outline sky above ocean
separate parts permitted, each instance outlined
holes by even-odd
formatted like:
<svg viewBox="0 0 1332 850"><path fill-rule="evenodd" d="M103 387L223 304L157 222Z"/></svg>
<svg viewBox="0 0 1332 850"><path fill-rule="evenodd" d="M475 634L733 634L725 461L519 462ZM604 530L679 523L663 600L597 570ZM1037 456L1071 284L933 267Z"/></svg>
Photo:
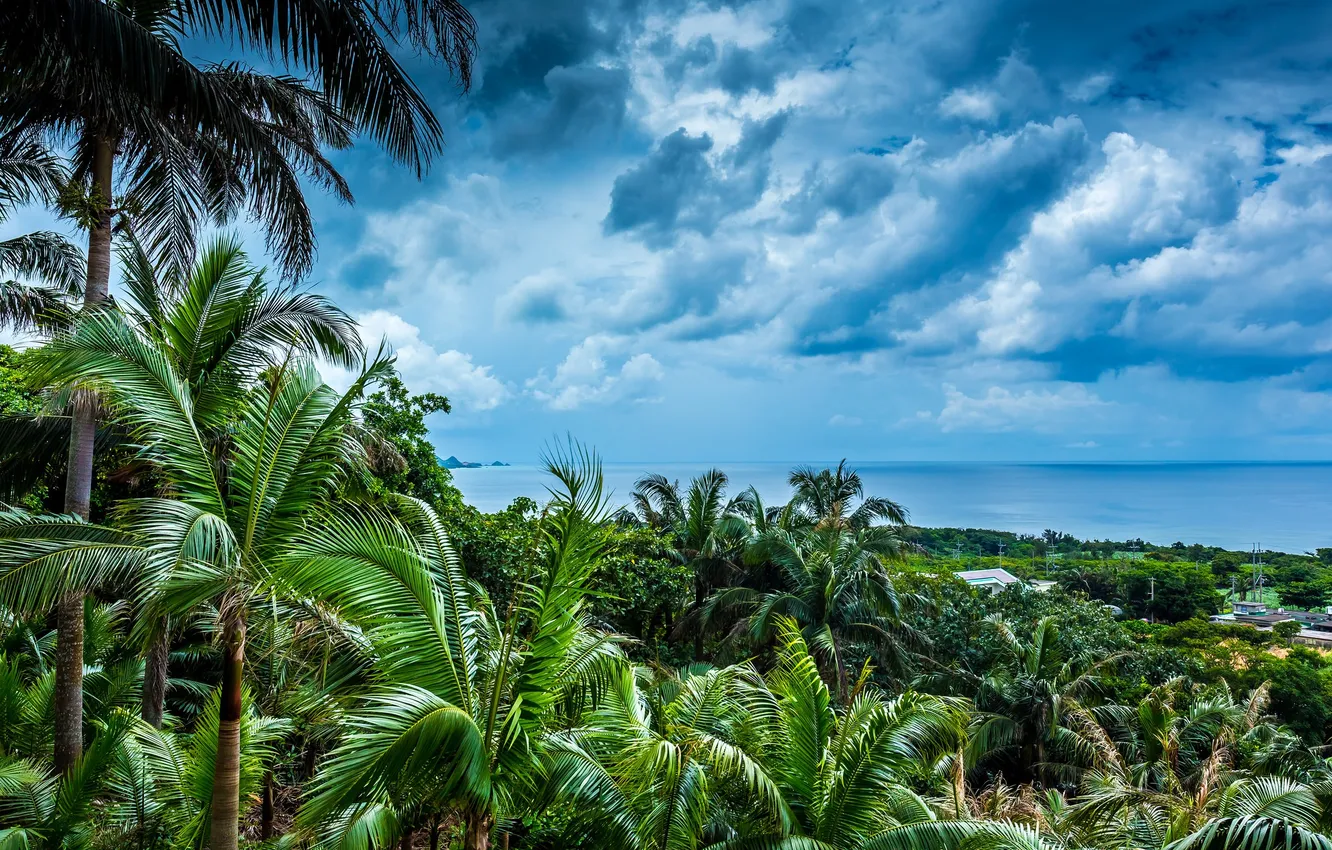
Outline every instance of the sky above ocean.
<svg viewBox="0 0 1332 850"><path fill-rule="evenodd" d="M431 419L440 455L533 463L544 440L568 432L617 459L836 457L1031 460L1332 458L1332 363L1332 65L1332 3L1195 0L734 0L484 0L470 4L479 22L478 74L469 94L412 55L402 57L441 116L448 148L421 183L366 142L333 157L358 199L353 208L313 195L321 252L311 282L359 317L366 337L391 343L411 388L448 394L455 412ZM218 47L189 44L216 59Z"/></svg>

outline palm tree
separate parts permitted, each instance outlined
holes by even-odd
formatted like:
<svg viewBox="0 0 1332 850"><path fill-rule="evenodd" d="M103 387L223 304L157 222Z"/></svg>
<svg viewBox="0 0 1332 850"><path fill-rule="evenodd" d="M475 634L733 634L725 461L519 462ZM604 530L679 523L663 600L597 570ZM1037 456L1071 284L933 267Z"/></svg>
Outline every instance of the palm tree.
<svg viewBox="0 0 1332 850"><path fill-rule="evenodd" d="M581 816L577 824L594 844L645 850L680 850L734 837L732 824L752 815L789 829L794 816L760 759L777 702L752 666L744 664L721 668L698 665L675 673L658 675L644 668L623 668L598 705L577 728L553 735L549 744L549 782L552 796L572 803Z"/></svg>
<svg viewBox="0 0 1332 850"><path fill-rule="evenodd" d="M971 677L977 711L969 745L968 763L976 764L985 759L1007 759L1015 761L1018 772L1024 781L1039 781L1048 767L1047 758L1056 755L1075 762L1086 756L1086 742L1069 727L1070 711L1098 693L1101 674L1121 659L1121 654L1098 659L1083 655L1069 656L1062 647L1056 618L1048 615L1036 623L1029 637L1019 636L1010 624L996 615L985 620L1000 642L1001 655L996 664L981 677Z"/></svg>
<svg viewBox="0 0 1332 850"><path fill-rule="evenodd" d="M156 268L139 242L131 235L121 246L124 294L119 303L134 331L172 365L176 375L188 384L204 439L211 444L226 438L233 406L262 370L270 366L274 349L317 354L342 366L351 366L363 350L352 320L322 297L288 285L272 286L262 271L251 265L235 237L220 237L207 244L195 265L186 271ZM155 725L160 722L166 682L169 633L163 613L149 611L143 632L149 649L142 714ZM61 762L79 747L81 720L81 677L64 671L57 674L63 716ZM7 422L14 455L46 446L57 422L69 422L68 418L44 415L41 419ZM66 646L82 644L77 622L65 621ZM41 377L50 381L77 379L82 370L76 367L64 374L51 373ZM45 469L44 460L36 457L35 471ZM87 588L73 588L76 602ZM81 672L82 664L69 667Z"/></svg>
<svg viewBox="0 0 1332 850"><path fill-rule="evenodd" d="M694 658L701 662L703 654L703 625L698 619L710 590L725 584L738 552L748 534L748 527L740 515L744 504L743 498L726 501L727 476L720 469L713 469L692 479L688 491L682 494L679 484L657 474L646 475L637 481L632 496L636 508L643 521L665 533L681 562L689 565L692 571L695 596L692 618L683 619L681 624L694 626Z"/></svg>
<svg viewBox="0 0 1332 850"><path fill-rule="evenodd" d="M1261 749L1281 731L1270 724L1265 714L1269 688L1265 685L1256 689L1245 699L1237 702L1225 686L1204 691L1201 687L1187 688L1182 680L1173 680L1152 690L1136 707L1109 705L1089 710L1076 705L1070 708L1070 726L1087 741L1099 769L1121 771L1133 787L1172 792L1196 785L1218 751L1227 749L1232 761L1237 747L1263 754L1266 768L1280 773L1282 766Z"/></svg>
<svg viewBox="0 0 1332 850"><path fill-rule="evenodd" d="M709 621L730 611L742 614L740 625L754 641L770 641L781 618L791 618L800 625L803 640L812 648L823 672L837 684L838 696L845 699L849 685L847 652L855 648L871 648L888 669L900 673L908 667L910 651L923 646L924 639L903 620L906 613L926 604L922 597L898 591L884 563L902 558L902 545L892 528L868 527L852 531L827 526L802 532L774 529L754 539L745 558L761 565L774 564L781 577L780 588L764 592L745 585L723 589L710 598L704 610Z"/></svg>
<svg viewBox="0 0 1332 850"><path fill-rule="evenodd" d="M835 711L832 696L797 622L785 618L777 624L780 645L778 666L769 677L769 684L778 699L777 730L767 764L795 815L798 828L792 831L817 841L820 848L859 848L877 838L882 842L897 831L935 819L926 801L910 790L910 778L928 772L939 758L956 751L965 732L967 714L961 703L910 691L895 699L887 699L872 688L864 689L843 712Z"/></svg>
<svg viewBox="0 0 1332 850"><path fill-rule="evenodd" d="M36 762L0 756L0 824L0 848L35 848L39 850L58 850L88 846L92 837L92 818L100 795L106 788L111 766L126 730L133 721L132 715L119 711L100 727L88 749L64 773L49 773L39 768Z"/></svg>
<svg viewBox="0 0 1332 850"><path fill-rule="evenodd" d="M42 231L0 240L0 327L48 328L66 319L66 298L80 294L85 273L82 257L77 248L59 234ZM0 224L4 223L15 207L37 202L53 206L66 179L62 163L29 133L0 134ZM21 282L10 276L28 279L36 283Z"/></svg>
<svg viewBox="0 0 1332 850"><path fill-rule="evenodd" d="M74 172L61 203L89 232L84 310L96 309L108 296L113 218L119 213L130 214L163 260L186 265L200 224L232 218L245 201L269 230L269 241L292 273L308 267L313 246L310 216L302 198L301 175L350 201L345 183L323 156L321 146L346 147L350 142L348 127L326 98L294 79L266 77L233 65L199 69L184 60L175 41L179 9L153 0L121 0L113 2L6 4L0 14L0 57L11 71L0 84L0 132L42 133L73 144ZM81 747L80 651L77 630L80 595L72 592L57 608L61 646L57 659L57 763L66 767ZM65 511L85 517L89 515L97 407L93 397L80 393L71 409L72 425L66 474ZM114 196L114 162L121 157L128 182L120 201ZM116 65L130 56L153 57L148 66L130 70ZM74 187L90 187L78 198Z"/></svg>
<svg viewBox="0 0 1332 850"><path fill-rule="evenodd" d="M350 191L320 149L348 147L353 129L367 130L395 157L421 170L442 143L438 123L387 47L397 34L457 70L464 85L468 84L475 24L457 0L253 0L227 3L202 0L17 0L0 6L0 61L8 71L0 82L0 135L42 133L73 144L75 184L85 192L65 191L62 204L89 232L84 308L94 308L106 298L109 285L113 220L117 212L129 213L161 260L187 265L201 224L231 220L244 204L267 227L269 244L288 273L298 277L310 268L314 243L311 217L305 205L301 177L349 202ZM296 78L259 75L234 63L199 68L185 59L176 36L182 29L239 36L241 43L314 72L322 88L313 91ZM80 747L81 707L78 686L77 599L73 593L57 607L64 643L59 655L57 762L66 766ZM96 423L95 402L74 404L66 489L66 511L88 517ZM117 159L127 180L119 200L115 194Z"/></svg>
<svg viewBox="0 0 1332 850"><path fill-rule="evenodd" d="M857 471L846 468L846 461L842 459L835 470L800 467L790 472L789 483L795 489L791 505L810 524L817 528L832 528L856 530L867 528L879 521L902 527L907 523L907 511L896 502L880 497L864 497L863 484Z"/></svg>
<svg viewBox="0 0 1332 850"><path fill-rule="evenodd" d="M352 319L324 298L291 285L272 286L262 270L251 265L236 237L219 237L206 244L196 264L183 275L171 267L159 273L136 238L127 240L121 247L125 295L119 303L140 333L170 360L189 385L195 401L195 416L209 423L224 423L242 394L271 362L274 349L319 356L344 368L352 366L364 350ZM151 634L143 711L152 725L160 725L167 672L166 664L170 635L164 615L159 614ZM213 425L211 439L222 439L224 431Z"/></svg>
<svg viewBox="0 0 1332 850"><path fill-rule="evenodd" d="M1260 687L1243 700L1235 700L1225 687L1208 691L1186 688L1177 680L1153 690L1135 710L1124 706L1106 706L1098 710L1071 708L1070 720L1095 756L1095 767L1084 777L1083 794L1071 811L1070 821L1091 844L1163 848L1331 846L1316 830L1323 826L1320 798L1326 790L1285 775L1255 775L1253 768L1280 768L1262 748L1278 731L1266 719L1267 687ZM1258 757L1246 765L1246 752Z"/></svg>
<svg viewBox="0 0 1332 850"><path fill-rule="evenodd" d="M1033 829L1010 824L940 816L932 802L912 789L912 785L931 773L939 761L962 746L968 715L963 702L909 691L891 700L870 686L865 688L842 712L835 709L831 693L795 622L785 619L779 623L779 661L767 678L773 704L761 749L760 771L772 780L783 817L750 816L733 823L731 837L711 846L719 848L779 848L789 850L948 850L969 847L1041 849L1043 844Z"/></svg>
<svg viewBox="0 0 1332 850"><path fill-rule="evenodd" d="M190 733L156 729L142 720L130 724L109 766L103 815L109 832L141 846L205 847L209 837L220 721L220 693L214 690ZM265 716L256 711L246 691L239 729L239 788L242 799L253 795L260 787L278 753L277 745L291 726L287 720Z"/></svg>
<svg viewBox="0 0 1332 850"><path fill-rule="evenodd" d="M89 228L90 288L103 298L109 272L114 166L122 159L128 180L123 207L132 207L140 230L152 229L153 243L172 259L187 259L201 215L228 219L244 201L264 223L285 269L298 275L308 268L313 245L309 218L294 174L304 171L316 184L348 197L345 185L320 154L319 145L346 146L354 129L369 133L395 158L421 171L441 147L441 129L422 96L389 51L400 36L457 72L464 87L469 83L476 24L458 0L249 0L226 3L204 0L16 0L0 10L0 55L9 71L0 92L0 124L62 135L75 143L75 177L91 181L91 193L76 213ZM319 86L312 90L295 78L259 75L235 63L198 68L183 57L177 38L180 33L233 38L242 46L313 74Z"/></svg>
<svg viewBox="0 0 1332 850"><path fill-rule="evenodd" d="M592 454L574 447L546 462L561 487L538 523L527 574L504 614L497 613L484 594L470 582L436 514L422 502L403 496L398 508L406 526L382 518L367 525L334 520L301 542L290 554L294 562L306 561L306 570L292 570L286 578L293 591L330 601L343 616L363 624L378 659L379 681L345 720L346 733L340 745L326 757L297 821L308 829L349 846L365 846L367 840L386 841L451 811L461 816L466 850L486 850L493 828L519 812L537 785L548 726L587 699L590 684L605 685L625 662L614 637L593 630L583 619L584 600L605 540L607 514L599 463Z"/></svg>
<svg viewBox="0 0 1332 850"><path fill-rule="evenodd" d="M1283 847L1332 847L1332 842L1320 833L1322 810L1316 789L1285 777L1248 777L1229 768L1227 750L1223 745L1208 760L1195 785L1164 790L1136 787L1114 766L1088 775L1085 793L1074 808L1072 818L1098 847L1105 845L1199 850L1210 847L1278 848Z"/></svg>
<svg viewBox="0 0 1332 850"><path fill-rule="evenodd" d="M246 393L235 409L209 407L212 379L197 390L153 340L116 311L104 311L83 317L71 332L42 348L39 372L59 383L78 374L98 389L141 449L141 456L158 470L174 498L156 497L127 500L120 509L121 521L140 542L141 584L164 611L189 612L206 605L213 611L224 659L218 751L210 846L217 850L237 847L239 733L247 609L270 594L268 589L312 517L329 507L338 486L363 456L351 433L352 414L365 386L390 373L393 362L381 356L367 367L343 396L322 384L312 365L299 359L267 370L262 384ZM10 572L31 584L34 574L48 586L60 584L62 565L48 559L36 567L21 559ZM213 432L229 424L227 441L213 439Z"/></svg>

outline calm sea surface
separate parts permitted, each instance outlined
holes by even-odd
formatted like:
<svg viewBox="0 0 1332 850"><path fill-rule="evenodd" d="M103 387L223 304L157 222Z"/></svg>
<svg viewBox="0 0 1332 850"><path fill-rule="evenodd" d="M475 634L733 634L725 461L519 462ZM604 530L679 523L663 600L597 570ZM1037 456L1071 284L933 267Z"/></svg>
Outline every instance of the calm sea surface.
<svg viewBox="0 0 1332 850"><path fill-rule="evenodd" d="M1103 464L867 463L852 464L861 474L867 493L896 499L910 510L912 523L922 526L978 527L1034 534L1048 527L1084 538L1128 539L1138 537L1160 545L1179 541L1246 549L1255 543L1278 551L1299 552L1332 545L1332 463L1107 463ZM548 477L534 466L454 470L454 480L470 503L487 512L501 509L519 495L545 500ZM769 504L784 503L790 493L785 480L793 463L724 463L716 464L730 476L734 493L753 484ZM605 477L616 505L627 504L635 479L650 471L684 482L713 464L656 464L618 463L605 466Z"/></svg>

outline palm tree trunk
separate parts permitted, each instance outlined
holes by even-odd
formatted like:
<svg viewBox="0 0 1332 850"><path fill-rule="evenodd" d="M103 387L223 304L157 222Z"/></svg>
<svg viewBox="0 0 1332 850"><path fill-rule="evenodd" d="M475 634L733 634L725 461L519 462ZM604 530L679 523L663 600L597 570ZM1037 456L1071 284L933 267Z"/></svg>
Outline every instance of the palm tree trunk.
<svg viewBox="0 0 1332 850"><path fill-rule="evenodd" d="M83 594L69 592L57 605L56 673L54 687L54 766L57 772L62 774L68 771L82 755L82 692L83 670L84 616Z"/></svg>
<svg viewBox="0 0 1332 850"><path fill-rule="evenodd" d="M262 797L261 825L260 830L261 840L267 841L272 837L273 833L275 815L274 806L274 784L272 771L266 769L263 784Z"/></svg>
<svg viewBox="0 0 1332 850"><path fill-rule="evenodd" d="M57 772L65 773L82 754L83 604L82 592L76 591L67 594L57 606L57 642L54 705L55 725L53 762ZM96 141L92 178L96 220L89 233L84 309L89 309L103 302L108 294L111 256L111 209L114 144L100 135ZM65 511L88 519L90 511L94 444L96 430L96 404L92 398L77 398L72 408L72 426L67 468Z"/></svg>
<svg viewBox="0 0 1332 850"><path fill-rule="evenodd" d="M438 815L431 817L431 823L429 833L429 846L430 850L438 850L439 846L440 825Z"/></svg>
<svg viewBox="0 0 1332 850"><path fill-rule="evenodd" d="M468 811L464 841L464 850L489 850L490 844L490 832L493 825L493 817L488 813Z"/></svg>
<svg viewBox="0 0 1332 850"><path fill-rule="evenodd" d="M408 827L403 830L399 843L399 850L411 850L413 843L415 828Z"/></svg>
<svg viewBox="0 0 1332 850"><path fill-rule="evenodd" d="M168 672L170 640L166 617L161 617L158 624L158 630L154 637L146 659L142 692L141 718L155 728L161 729Z"/></svg>
<svg viewBox="0 0 1332 850"><path fill-rule="evenodd" d="M242 709L242 682L244 658L245 624L239 615L234 615L224 626L224 662L217 753L215 762L211 814L211 827L210 850L238 850L239 833L240 724Z"/></svg>
<svg viewBox="0 0 1332 850"><path fill-rule="evenodd" d="M700 617L700 621L695 623L694 650L694 658L695 662L701 662L703 659L703 629ZM704 585L701 579L696 577L695 580L695 605L694 610L696 613L701 611L703 606L705 595Z"/></svg>
<svg viewBox="0 0 1332 850"><path fill-rule="evenodd" d="M959 820L969 816L970 812L966 805L966 781L965 748L959 746L954 759L951 787L953 798L954 818Z"/></svg>

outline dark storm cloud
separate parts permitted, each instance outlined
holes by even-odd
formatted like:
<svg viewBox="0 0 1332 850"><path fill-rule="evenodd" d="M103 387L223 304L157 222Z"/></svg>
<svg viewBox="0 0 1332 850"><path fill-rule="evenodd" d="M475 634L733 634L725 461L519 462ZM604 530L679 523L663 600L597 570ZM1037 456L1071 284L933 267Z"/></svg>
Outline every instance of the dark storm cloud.
<svg viewBox="0 0 1332 850"><path fill-rule="evenodd" d="M1271 387L1314 394L1332 389L1332 240L1332 3L1213 0L620 0L489 0L474 8L483 29L477 83L450 132L449 166L485 177L473 186L458 179L458 221L432 208L419 236L348 265L348 275L375 277L395 249L420 253L418 280L442 276L472 299L497 280L496 329L519 335L490 345L497 373L514 382L559 362L583 335L613 336L619 352L649 352L669 374L706 358L733 375L781 363L845 388L850 366L885 381L956 382L962 398L981 404L996 386L1001 398L1052 397L1041 381L1099 382L1070 396L1129 405L1112 386L1154 389L1163 400L1206 384L1220 396ZM436 268L430 259L470 251L485 260ZM906 415L937 404L918 396L901 400ZM1198 415L1223 422L1230 413L1221 405ZM884 404L882 423L899 421L904 412Z"/></svg>
<svg viewBox="0 0 1332 850"><path fill-rule="evenodd" d="M601 134L614 135L623 125L630 84L626 69L582 66L570 68L560 66L549 70L544 81L546 98L523 98L529 111L498 123L495 147L498 156L529 152L544 152Z"/></svg>
<svg viewBox="0 0 1332 850"><path fill-rule="evenodd" d="M722 89L733 96L740 97L752 91L757 91L763 94L771 94L774 90L778 72L778 64L757 51L729 44L723 52L717 71L717 79Z"/></svg>
<svg viewBox="0 0 1332 850"><path fill-rule="evenodd" d="M692 136L682 128L664 137L640 164L616 178L611 195L611 207L602 225L607 234L634 233L651 247L660 248L673 244L679 231L693 231L709 237L723 219L755 205L768 184L771 150L786 125L788 114L783 112L761 122L746 122L739 143L723 152L715 165L708 157L714 145L710 135Z"/></svg>
<svg viewBox="0 0 1332 850"><path fill-rule="evenodd" d="M557 67L574 67L595 59L618 54L623 36L638 18L633 10L622 10L611 3L549 2L521 2L483 5L476 10L485 48L479 57L481 83L472 101L482 109L492 113L520 95L542 95L546 88L547 75Z"/></svg>
<svg viewBox="0 0 1332 850"><path fill-rule="evenodd" d="M644 3L607 0L538 2L531 0L480 5L476 10L483 48L478 57L480 83L467 102L489 118L493 133L493 151L497 157L552 152L578 144L594 145L616 138L625 122L631 82L624 60L628 42L641 30L644 15L670 1Z"/></svg>
<svg viewBox="0 0 1332 850"><path fill-rule="evenodd" d="M749 252L737 247L712 247L699 250L679 249L668 259L650 310L638 318L638 327L645 328L668 323L689 316L707 321L694 323L686 333L692 338L714 338L729 332L729 328L712 327L722 295L730 288L748 282L747 272L751 259Z"/></svg>
<svg viewBox="0 0 1332 850"><path fill-rule="evenodd" d="M1049 125L1029 124L1011 135L986 138L949 158L930 159L909 148L893 159L856 154L825 172L810 173L788 210L797 229L808 230L827 211L851 219L873 209L896 189L905 196L917 196L943 212L929 240L897 267L884 269L870 279L810 312L801 323L796 352L820 355L863 351L890 345L880 316L896 295L958 279L991 267L1024 234L1033 214L1064 192L1090 153L1082 122L1060 119Z"/></svg>
<svg viewBox="0 0 1332 850"><path fill-rule="evenodd" d="M686 46L677 50L672 39L665 37L658 39L654 46L654 51L663 61L663 70L668 79L678 84L689 71L698 68L705 68L715 61L718 53L716 44L712 36L704 36L693 40Z"/></svg>
<svg viewBox="0 0 1332 850"><path fill-rule="evenodd" d="M1033 360L1052 364L1055 368L1054 376L1057 380L1091 384L1104 376L1132 367L1152 364L1163 366L1173 375L1181 378L1231 383L1288 375L1306 368L1319 359L1312 355L1253 352L1242 353L1222 352L1204 353L1189 345L1173 346L1154 341L1107 335L1065 341L1050 351L1034 355Z"/></svg>
<svg viewBox="0 0 1332 850"><path fill-rule="evenodd" d="M785 210L790 217L787 226L792 232L805 233L812 231L823 213L830 211L845 219L854 217L873 209L891 193L899 174L899 168L895 160L886 159L882 154L867 154L858 152L828 167L816 166L806 174L797 193L786 201Z"/></svg>
<svg viewBox="0 0 1332 850"><path fill-rule="evenodd" d="M513 296L507 306L506 317L517 322L534 325L559 323L567 320L571 316L567 304L567 289L557 285L536 285L522 289Z"/></svg>

